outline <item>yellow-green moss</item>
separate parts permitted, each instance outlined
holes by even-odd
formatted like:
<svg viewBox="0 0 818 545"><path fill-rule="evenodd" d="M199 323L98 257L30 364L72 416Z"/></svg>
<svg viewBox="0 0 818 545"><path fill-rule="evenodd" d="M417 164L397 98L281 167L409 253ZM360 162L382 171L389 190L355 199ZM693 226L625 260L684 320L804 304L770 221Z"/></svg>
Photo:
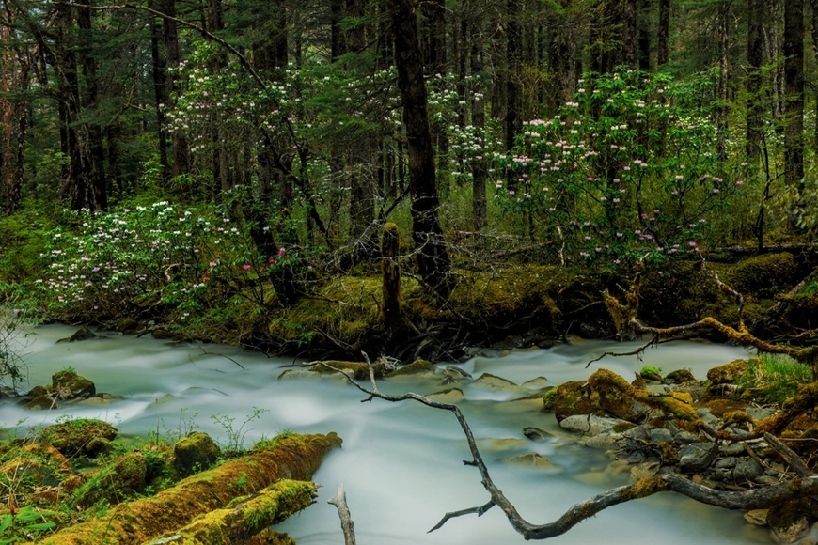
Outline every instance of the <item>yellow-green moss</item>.
<svg viewBox="0 0 818 545"><path fill-rule="evenodd" d="M324 456L332 449L340 445L341 441L336 433L323 435L288 436L270 447L257 449L249 456L229 461L214 469L186 478L173 488L161 492L154 496L116 506L98 520L81 523L65 529L41 542L53 545L86 544L98 544L107 539L116 541L118 537L127 535L132 541L140 543L159 535L171 532L191 521L194 517L225 506L235 497L256 492L283 478L307 480L320 466Z"/></svg>

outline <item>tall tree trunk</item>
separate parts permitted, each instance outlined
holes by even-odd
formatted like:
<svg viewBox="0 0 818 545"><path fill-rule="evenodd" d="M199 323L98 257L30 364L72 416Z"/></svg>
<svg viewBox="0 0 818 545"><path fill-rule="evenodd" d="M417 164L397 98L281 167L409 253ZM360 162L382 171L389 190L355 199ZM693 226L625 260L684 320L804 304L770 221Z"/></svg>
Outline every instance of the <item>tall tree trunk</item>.
<svg viewBox="0 0 818 545"><path fill-rule="evenodd" d="M167 60L164 49L163 32L164 20L154 17L150 17L150 41L152 68L151 73L153 81L159 152L160 162L163 178L170 177L170 166L168 152L167 132L165 111L169 104L169 99L167 65ZM148 8L162 12L161 0L149 0Z"/></svg>
<svg viewBox="0 0 818 545"><path fill-rule="evenodd" d="M561 14L552 21L552 38L550 42L550 49L548 55L550 72L556 74L557 82L557 88L554 94L554 100L551 105L554 110L561 105L573 99L577 80L577 46L573 22L568 19L568 15ZM560 5L565 12L570 8L573 0L559 0Z"/></svg>
<svg viewBox="0 0 818 545"><path fill-rule="evenodd" d="M441 297L448 297L451 288L449 277L450 263L438 216L439 202L435 181L435 160L428 112L427 95L423 75L423 64L419 43L416 10L417 0L392 0L392 20L395 37L396 64L403 108L403 120L406 130L410 174L411 210L413 221L413 237L417 250L418 270L424 282Z"/></svg>
<svg viewBox="0 0 818 545"><path fill-rule="evenodd" d="M727 150L729 103L729 79L730 75L729 52L729 18L731 1L724 1L720 6L716 21L717 33L717 39L719 46L719 58L718 63L719 73L716 93L717 97L716 115L717 135L716 148L720 161L727 161Z"/></svg>
<svg viewBox="0 0 818 545"><path fill-rule="evenodd" d="M176 16L176 0L159 0L162 12L168 16L163 23L163 37L166 59L166 88L168 93L179 91L178 78L175 71L181 63L181 54L178 33L178 26L175 20ZM191 160L189 144L182 131L173 131L171 141L173 154L172 171L172 176L178 176L189 173L191 169Z"/></svg>
<svg viewBox="0 0 818 545"><path fill-rule="evenodd" d="M92 52L93 43L92 10L91 0L78 0L78 13L77 22L80 34L80 52L79 56L85 82L85 88L83 106L87 111L98 107L99 95L96 61ZM87 138L87 152L83 149L82 153L87 155L88 175L94 197L94 209L107 210L108 206L107 197L108 190L105 177L105 159L102 128L99 121L83 122L83 130Z"/></svg>
<svg viewBox="0 0 818 545"><path fill-rule="evenodd" d="M483 45L480 39L471 39L469 52L473 87L471 107L472 113L472 121L477 135L479 148L485 151L485 105L483 95ZM472 192L473 230L478 231L486 226L487 219L486 185L488 176L487 157L483 154L472 159ZM479 35L482 24L480 11L472 6L468 24L469 31L463 35ZM464 3L473 4L472 0L465 0Z"/></svg>
<svg viewBox="0 0 818 545"><path fill-rule="evenodd" d="M522 0L507 0L506 9L508 19L507 26L507 63L508 67L507 86L507 110L505 124L505 140L507 150L511 150L514 145L514 139L521 132L522 126L522 66L521 62L522 52L522 37L520 20ZM509 171L507 182L508 191L516 191L516 176Z"/></svg>
<svg viewBox="0 0 818 545"><path fill-rule="evenodd" d="M812 13L811 26L811 42L814 55L818 58L818 0L810 0L810 4ZM815 148L818 149L818 123L815 123L813 140ZM815 111L818 115L818 100L816 100L815 105L816 110Z"/></svg>
<svg viewBox="0 0 818 545"><path fill-rule="evenodd" d="M658 17L657 48L657 66L661 67L669 62L669 57L670 16L670 0L658 0L658 9L659 13Z"/></svg>
<svg viewBox="0 0 818 545"><path fill-rule="evenodd" d="M795 186L799 195L803 194L804 186L804 52L803 44L804 36L804 0L786 0L784 4L784 41L783 45L785 94L784 99L784 132L785 166L784 176L786 184Z"/></svg>
<svg viewBox="0 0 818 545"><path fill-rule="evenodd" d="M748 0L747 31L747 50L748 72L746 84L747 96L746 113L746 153L749 158L756 160L760 157L762 141L764 101L762 95L762 78L761 69L763 65L763 0ZM811 0L817 4L818 0Z"/></svg>
<svg viewBox="0 0 818 545"><path fill-rule="evenodd" d="M6 210L9 214L13 213L19 202L19 198L15 198L13 159L12 145L14 128L13 117L13 109L11 101L7 98L11 89L10 82L14 68L9 29L11 13L7 2L4 2L4 18L8 20L0 28L0 66L0 116L3 122L2 139L0 146L0 184L5 189L7 205Z"/></svg>
<svg viewBox="0 0 818 545"><path fill-rule="evenodd" d="M637 21L637 65L640 70L649 71L651 66L651 53L650 44L649 21L648 15L654 0L639 0L638 4Z"/></svg>

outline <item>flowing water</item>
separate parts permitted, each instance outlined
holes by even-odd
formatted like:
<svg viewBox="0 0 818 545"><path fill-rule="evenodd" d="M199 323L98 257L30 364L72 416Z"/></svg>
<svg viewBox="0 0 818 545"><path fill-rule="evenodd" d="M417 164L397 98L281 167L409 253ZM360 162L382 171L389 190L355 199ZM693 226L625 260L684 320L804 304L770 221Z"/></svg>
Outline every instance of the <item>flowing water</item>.
<svg viewBox="0 0 818 545"><path fill-rule="evenodd" d="M124 397L104 406L76 405L62 411L25 411L9 401L0 402L0 424L20 437L34 427L51 424L64 414L105 419L120 428L120 434L145 437L154 433L172 440L194 429L208 432L224 445L241 439L246 445L284 430L311 433L337 431L345 444L327 458L314 480L322 485L318 503L278 527L291 534L301 544L343 544L336 508L325 502L335 496L338 483L343 481L359 545L454 544L487 545L524 543L496 508L480 517L470 515L454 519L432 534L425 533L447 512L484 504L489 500L475 469L462 463L469 455L462 432L452 414L408 401L392 403L377 399L362 404L363 393L337 378L276 380L294 361L218 345L176 344L157 339L115 336L55 345L55 340L69 336L75 329L62 326L39 327L25 349L31 385L48 383L52 373L69 366L96 383L97 391ZM473 429L495 482L530 521L540 523L557 519L570 505L628 481L626 476L606 473L607 459L598 451L578 445L574 437L559 430L553 415L538 412L539 400L519 401L514 395L471 384L464 387L466 399L459 403ZM745 525L741 513L704 506L674 494L666 493L608 509L552 542L563 544L635 544L660 542L664 545L769 543L766 531ZM608 349L629 350L639 345L584 341L547 350L520 351L501 358L477 357L458 367L476 377L488 372L520 384L542 376L551 384L587 378L595 367L604 366L628 378L643 365L654 365L666 371L685 367L702 379L708 368L748 355L743 349L690 342L669 343L648 351L641 362L634 357L607 358L586 368L588 361ZM441 377L389 379L378 385L386 394L410 391L425 395L451 388ZM544 468L510 462L510 457L536 452L554 464ZM537 443L526 440L521 430L531 425L556 434L552 442Z"/></svg>

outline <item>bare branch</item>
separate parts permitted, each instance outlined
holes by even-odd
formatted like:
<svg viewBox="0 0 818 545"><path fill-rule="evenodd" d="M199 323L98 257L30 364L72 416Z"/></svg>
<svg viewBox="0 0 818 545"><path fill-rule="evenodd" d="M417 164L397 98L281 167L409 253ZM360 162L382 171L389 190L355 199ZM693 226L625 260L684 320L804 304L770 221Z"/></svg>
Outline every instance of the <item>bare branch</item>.
<svg viewBox="0 0 818 545"><path fill-rule="evenodd" d="M481 515L495 506L502 509L512 527L526 539L545 539L562 535L579 523L610 507L648 496L663 491L674 491L704 504L734 509L750 509L768 507L773 504L793 498L818 493L818 475L804 475L796 480L754 490L742 491L731 491L715 490L702 486L680 476L669 474L643 478L633 484L609 490L572 506L556 521L538 525L525 520L493 481L479 451L475 438L463 414L456 405L437 401L412 393L394 396L381 393L377 388L374 372L370 363L370 389L365 388L354 381L353 377L339 369L335 370L345 376L349 382L369 396L364 401L379 398L393 402L411 399L433 408L446 410L454 414L464 433L473 459L463 463L477 467L480 474L482 485L490 495L490 501L483 505L447 513L429 532L439 529L450 519L470 514ZM370 361L367 354L363 353L368 365Z"/></svg>
<svg viewBox="0 0 818 545"><path fill-rule="evenodd" d="M338 488L337 495L335 498L328 500L328 503L337 507L340 521L345 540L345 545L355 545L354 523L351 518L351 514L347 504L345 492L343 487L343 483L339 483Z"/></svg>

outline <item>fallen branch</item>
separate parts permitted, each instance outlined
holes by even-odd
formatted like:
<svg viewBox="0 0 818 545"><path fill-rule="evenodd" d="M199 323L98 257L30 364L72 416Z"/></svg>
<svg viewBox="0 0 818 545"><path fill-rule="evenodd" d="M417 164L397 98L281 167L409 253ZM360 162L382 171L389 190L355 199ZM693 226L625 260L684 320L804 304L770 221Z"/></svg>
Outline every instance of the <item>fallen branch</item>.
<svg viewBox="0 0 818 545"><path fill-rule="evenodd" d="M343 487L343 483L339 483L337 495L335 498L328 500L328 503L337 507L342 530L345 541L345 545L355 545L354 522L352 521L351 514L346 501L346 496Z"/></svg>
<svg viewBox="0 0 818 545"><path fill-rule="evenodd" d="M378 398L393 402L410 399L436 409L446 410L454 414L464 433L472 458L463 462L478 469L484 489L489 493L490 499L486 504L448 513L429 532L436 531L451 519L470 514L481 515L496 506L504 512L511 526L526 539L545 539L562 535L579 523L610 507L665 491L673 491L705 504L732 509L751 509L762 508L794 498L818 493L818 476L813 475L761 489L742 491L718 491L697 484L685 478L670 474L643 478L632 484L610 490L570 507L558 520L544 524L534 524L524 519L492 479L480 453L472 431L463 414L456 405L437 401L412 393L407 393L395 396L381 393L377 387L374 371L370 369L370 389L355 382L354 378L343 370L337 369L354 386L367 395L363 402ZM370 359L364 354L368 363Z"/></svg>

